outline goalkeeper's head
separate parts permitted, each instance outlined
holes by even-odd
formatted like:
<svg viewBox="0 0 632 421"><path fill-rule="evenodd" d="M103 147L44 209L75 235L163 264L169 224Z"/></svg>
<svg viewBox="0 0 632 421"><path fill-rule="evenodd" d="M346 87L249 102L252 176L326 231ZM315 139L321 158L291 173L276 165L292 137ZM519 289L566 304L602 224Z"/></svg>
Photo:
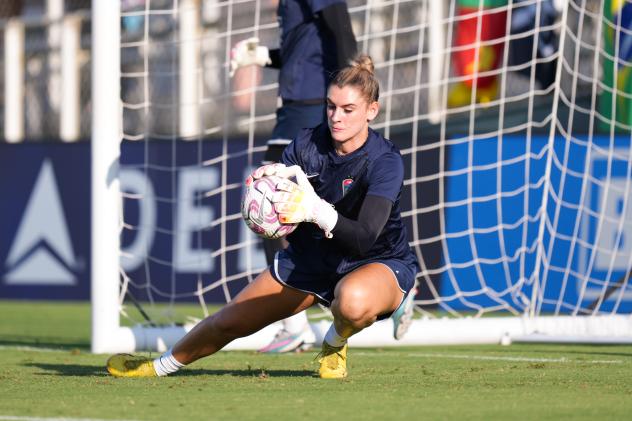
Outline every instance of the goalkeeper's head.
<svg viewBox="0 0 632 421"><path fill-rule="evenodd" d="M347 153L359 147L368 137L368 125L378 114L379 83L374 73L374 66L370 56L362 54L355 57L348 66L338 72L330 84L327 97L327 118L330 131L333 139L339 143L335 146L338 152ZM347 142L348 147L341 147Z"/></svg>

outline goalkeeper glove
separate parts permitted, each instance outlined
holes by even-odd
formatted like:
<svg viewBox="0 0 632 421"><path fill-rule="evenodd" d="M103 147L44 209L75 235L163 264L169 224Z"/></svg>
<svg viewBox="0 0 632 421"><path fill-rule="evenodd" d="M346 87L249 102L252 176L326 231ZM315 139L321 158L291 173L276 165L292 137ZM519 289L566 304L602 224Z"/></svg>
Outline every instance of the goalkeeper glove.
<svg viewBox="0 0 632 421"><path fill-rule="evenodd" d="M238 68L255 64L261 66L271 64L271 61L268 48L264 46L259 46L259 39L255 37L252 37L239 42L231 49L230 72L230 77L232 77Z"/></svg>
<svg viewBox="0 0 632 421"><path fill-rule="evenodd" d="M300 167L295 165L286 169L290 173L296 177L297 184L286 178L277 183L277 191L273 194L272 199L276 211L279 215L279 221L283 223L289 223L312 222L319 226L324 232L327 238L333 238L331 233L337 222L338 214L331 204L321 198L316 194L307 177Z"/></svg>
<svg viewBox="0 0 632 421"><path fill-rule="evenodd" d="M295 174L295 170L291 167L287 167L286 165L279 163L270 164L261 166L252 172L246 180L245 184L248 186L255 180L266 176L270 176L274 175L278 177L285 178L289 178Z"/></svg>

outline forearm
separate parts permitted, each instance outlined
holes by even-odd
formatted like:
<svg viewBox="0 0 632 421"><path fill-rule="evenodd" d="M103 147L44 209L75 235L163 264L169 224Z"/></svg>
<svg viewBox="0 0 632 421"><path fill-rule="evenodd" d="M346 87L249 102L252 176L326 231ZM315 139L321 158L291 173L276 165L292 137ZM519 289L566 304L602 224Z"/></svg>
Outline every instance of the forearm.
<svg viewBox="0 0 632 421"><path fill-rule="evenodd" d="M357 220L353 220L342 215L338 214L338 220L332 232L333 238L353 255L362 255L369 251L374 244L386 223L390 214L392 206L392 202L385 198L377 196L367 196L365 199L360 211Z"/></svg>

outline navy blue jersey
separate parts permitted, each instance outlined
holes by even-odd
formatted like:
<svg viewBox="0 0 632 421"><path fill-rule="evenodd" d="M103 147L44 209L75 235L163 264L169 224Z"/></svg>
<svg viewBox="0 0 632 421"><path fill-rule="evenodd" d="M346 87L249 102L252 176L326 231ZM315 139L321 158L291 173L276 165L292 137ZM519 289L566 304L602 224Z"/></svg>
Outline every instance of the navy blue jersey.
<svg viewBox="0 0 632 421"><path fill-rule="evenodd" d="M301 266L315 273L346 273L364 264L380 259L398 259L417 268L418 263L407 242L406 230L401 220L400 198L404 175L403 162L399 151L393 144L378 133L369 128L369 137L362 147L347 155L340 156L335 152L330 132L325 123L314 129L304 129L284 151L282 161L286 166L299 165L307 175L315 191L321 198L334 205L338 213L350 219L357 220L358 214L365 197L369 195L384 197L393 203L389 218L373 246L365 255L352 256L332 239L325 239L323 233L315 224L303 223L291 234L287 238L293 251L301 260Z"/></svg>
<svg viewBox="0 0 632 421"><path fill-rule="evenodd" d="M281 42L280 47L281 65L279 79L279 95L282 99L298 101L305 100L322 99L326 97L326 90L332 75L337 69L336 43L332 33L324 28L317 14L321 10L335 3L344 3L345 0L279 0L278 15L281 32Z"/></svg>

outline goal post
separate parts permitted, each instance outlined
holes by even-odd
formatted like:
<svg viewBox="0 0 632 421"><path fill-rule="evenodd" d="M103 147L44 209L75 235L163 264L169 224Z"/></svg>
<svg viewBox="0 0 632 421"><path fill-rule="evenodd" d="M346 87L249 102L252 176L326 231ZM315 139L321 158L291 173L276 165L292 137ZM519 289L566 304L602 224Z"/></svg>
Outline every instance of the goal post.
<svg viewBox="0 0 632 421"><path fill-rule="evenodd" d="M120 75L120 1L108 1L106 2L94 2L92 6L92 100L93 108L91 152L92 184L91 217L91 293L92 329L91 348L94 353L105 353L133 349L134 345L130 339L129 331L119 326L120 313L119 308L119 223L121 218L120 195L118 173L121 134Z"/></svg>
<svg viewBox="0 0 632 421"><path fill-rule="evenodd" d="M385 346L532 341L630 342L632 335L632 121L626 116L632 100L628 90L632 63L632 28L626 18L632 5L604 0L409 0L379 1L347 0L359 48L373 57L384 106L372 127L386 134L401 150L406 170L402 199L402 216L421 266L414 324L402 341L393 340L391 320L379 322L350 338L350 346ZM199 320L228 302L266 266L259 240L244 225L239 212L244 177L260 162L276 117L278 76L274 70L247 68L228 78L230 46L254 35L270 48L279 45L275 3L265 0L189 0L177 2L95 2L93 7L92 351L102 353L168 349ZM230 344L226 349L256 349L268 343L279 326L275 325ZM331 321L326 309L309 313L317 340L321 340Z"/></svg>
<svg viewBox="0 0 632 421"><path fill-rule="evenodd" d="M193 327L193 323L182 325L148 326L141 324L126 326L121 325L121 312L125 291L121 286L121 269L120 265L122 206L120 183L120 154L122 134L122 107L120 93L121 71L120 2L114 0L105 2L94 2L92 10L93 83L92 88L93 118L92 125L92 194L91 207L92 211L91 248L91 349L93 353L131 352L137 350L165 351ZM237 341L228 349L255 349L274 335L274 325L257 335Z"/></svg>

